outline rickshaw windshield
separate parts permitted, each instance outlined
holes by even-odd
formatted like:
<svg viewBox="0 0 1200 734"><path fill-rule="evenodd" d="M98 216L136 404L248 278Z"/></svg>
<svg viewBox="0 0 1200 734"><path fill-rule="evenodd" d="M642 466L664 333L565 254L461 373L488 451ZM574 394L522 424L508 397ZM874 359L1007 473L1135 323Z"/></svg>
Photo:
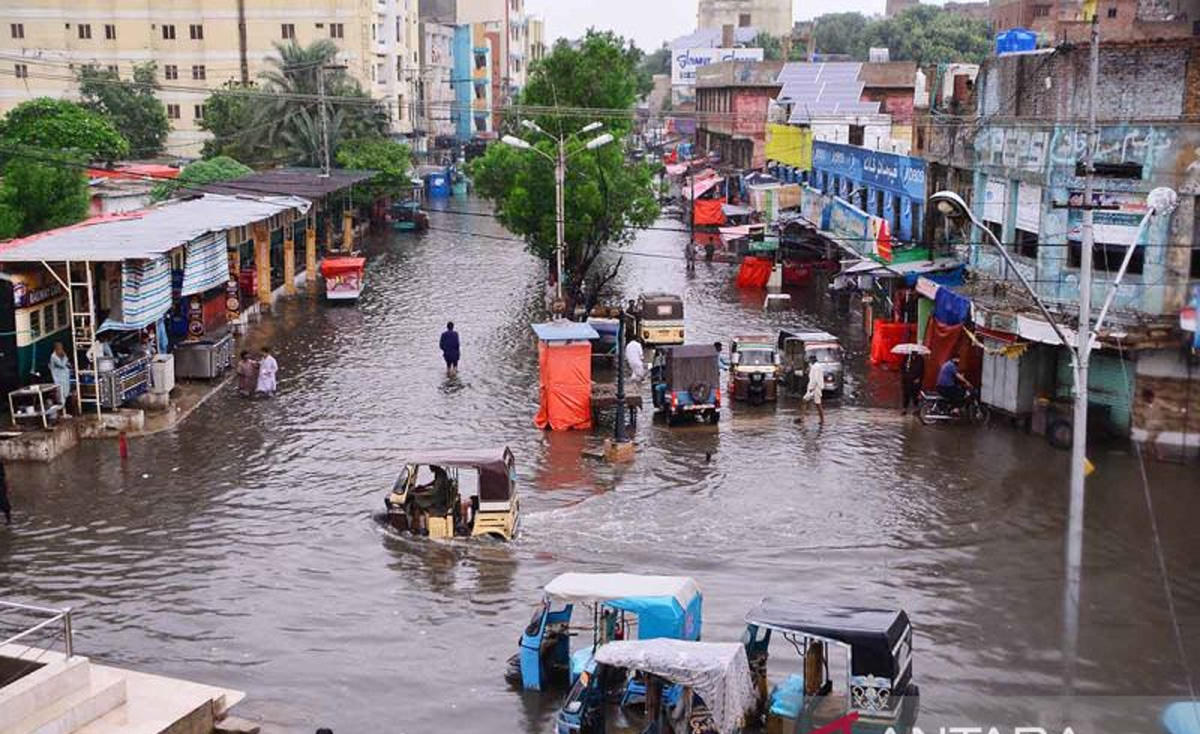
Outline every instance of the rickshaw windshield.
<svg viewBox="0 0 1200 734"><path fill-rule="evenodd" d="M837 363L841 361L841 350L837 347L817 347L808 349L808 355L816 357L816 361L822 363Z"/></svg>
<svg viewBox="0 0 1200 734"><path fill-rule="evenodd" d="M774 363L774 351L765 349L740 349L737 353L739 356L739 365L756 367L761 366L772 366Z"/></svg>

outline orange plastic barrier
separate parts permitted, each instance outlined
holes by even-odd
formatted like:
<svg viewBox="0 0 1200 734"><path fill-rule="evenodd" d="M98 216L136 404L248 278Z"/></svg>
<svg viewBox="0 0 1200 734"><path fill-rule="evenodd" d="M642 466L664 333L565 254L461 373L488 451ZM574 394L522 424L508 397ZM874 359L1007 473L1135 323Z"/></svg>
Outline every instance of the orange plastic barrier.
<svg viewBox="0 0 1200 734"><path fill-rule="evenodd" d="M773 261L767 259L748 256L743 259L739 270L736 283L739 288L762 288L766 286L773 268Z"/></svg>
<svg viewBox="0 0 1200 734"><path fill-rule="evenodd" d="M872 364L883 364L893 367L899 367L903 362L903 355L892 354L892 349L899 344L912 342L916 337L916 327L915 323L891 322L875 319L872 340L870 360Z"/></svg>
<svg viewBox="0 0 1200 734"><path fill-rule="evenodd" d="M539 342L539 359L541 379L540 390L540 408L534 423L540 429L549 429L557 431L576 430L590 430L592 426L591 401L591 358L592 348L590 343L574 344L550 344Z"/></svg>
<svg viewBox="0 0 1200 734"><path fill-rule="evenodd" d="M726 224L726 219L721 207L726 203L724 199L698 199L693 202L693 208L694 224L698 226L722 226Z"/></svg>

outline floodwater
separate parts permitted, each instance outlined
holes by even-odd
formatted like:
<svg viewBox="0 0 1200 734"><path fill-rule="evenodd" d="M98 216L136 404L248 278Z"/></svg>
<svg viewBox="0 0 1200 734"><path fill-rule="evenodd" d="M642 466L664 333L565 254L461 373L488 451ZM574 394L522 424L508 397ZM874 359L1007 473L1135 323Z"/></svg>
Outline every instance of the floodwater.
<svg viewBox="0 0 1200 734"><path fill-rule="evenodd" d="M766 408L726 407L721 425L670 428L642 417L636 463L618 469L580 455L594 435L540 433L531 425L537 398L537 363L529 323L538 318L543 270L489 218L441 212L425 236L398 235L377 244L359 307L330 307L304 296L283 304L256 332L255 341L274 345L281 368L280 395L270 402L241 401L230 384L175 431L135 442L123 464L113 443L87 443L50 466L16 466L9 471L17 524L0 532L0 593L8 599L77 607L76 650L104 661L241 689L250 694L238 711L279 731L502 733L548 731L558 696L521 694L504 685L502 670L544 582L566 570L691 574L704 589L706 640L734 640L745 612L765 594L783 594L812 602L904 607L913 619L922 711L949 714L972 697L1057 696L1061 690L1062 566L1068 455L1009 428L924 427L900 415L896 375L869 367L858 317L837 313L818 288L794 291L795 312L763 313L761 293L739 294L729 266L701 264L688 276L676 232L646 231L626 255L621 285L629 297L646 288L684 292L690 341L707 342L803 321L841 334L849 350L848 396L828 408L826 425L797 424L794 398ZM1188 687L1156 561L1138 462L1125 448L1093 451L1097 470L1089 485L1077 691L1094 695L1181 696ZM374 518L406 452L431 447L503 445L517 455L522 494L522 535L513 544L423 541L392 536ZM1200 522L1196 468L1149 462L1147 470L1190 670L1200 671ZM446 380L436 345L443 324L452 318L463 335L460 379ZM456 201L449 206L485 211L481 202Z"/></svg>

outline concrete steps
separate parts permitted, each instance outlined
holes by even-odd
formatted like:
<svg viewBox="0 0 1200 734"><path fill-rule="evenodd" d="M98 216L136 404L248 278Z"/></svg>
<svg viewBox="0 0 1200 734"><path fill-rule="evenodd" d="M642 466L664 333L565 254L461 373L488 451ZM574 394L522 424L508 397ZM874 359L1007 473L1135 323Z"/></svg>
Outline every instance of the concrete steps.
<svg viewBox="0 0 1200 734"><path fill-rule="evenodd" d="M124 678L110 672L96 670L85 658L73 659L61 665L49 665L37 672L47 674L35 682L17 702L4 702L5 718L15 720L0 729L0 734L70 734L122 706L126 699L126 686Z"/></svg>

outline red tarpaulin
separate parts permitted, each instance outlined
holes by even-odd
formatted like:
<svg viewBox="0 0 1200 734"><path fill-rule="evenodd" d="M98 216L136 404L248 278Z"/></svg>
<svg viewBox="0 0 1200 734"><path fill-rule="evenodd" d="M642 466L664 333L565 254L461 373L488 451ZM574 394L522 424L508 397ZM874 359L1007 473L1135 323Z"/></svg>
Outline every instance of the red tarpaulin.
<svg viewBox="0 0 1200 734"><path fill-rule="evenodd" d="M573 430L590 430L592 426L591 405L591 361L592 347L590 343L552 344L539 342L539 357L541 381L540 388L540 408L534 423L540 429L549 428L556 431Z"/></svg>
<svg viewBox="0 0 1200 734"><path fill-rule="evenodd" d="M748 256L743 259L739 271L736 283L739 288L762 288L766 286L773 268L773 261L766 259Z"/></svg>
<svg viewBox="0 0 1200 734"><path fill-rule="evenodd" d="M924 358L926 363L923 385L925 389L935 388L940 367L956 353L961 359L959 372L975 386L979 387L982 369L982 349L976 347L965 333L962 324L950 326L930 317L927 326L924 343L932 352Z"/></svg>
<svg viewBox="0 0 1200 734"><path fill-rule="evenodd" d="M360 273L364 270L366 261L365 258L357 257L338 257L336 258L329 258L322 260L320 267L321 275L327 278L337 275L351 273Z"/></svg>
<svg viewBox="0 0 1200 734"><path fill-rule="evenodd" d="M698 226L722 226L726 224L726 219L721 207L725 203L723 199L713 199L711 200L697 200L693 202L693 210L694 224Z"/></svg>
<svg viewBox="0 0 1200 734"><path fill-rule="evenodd" d="M882 364L892 367L899 367L903 361L903 355L892 354L892 349L899 344L912 342L916 337L916 323L906 323L890 322L876 319L874 323L870 360L872 364Z"/></svg>

